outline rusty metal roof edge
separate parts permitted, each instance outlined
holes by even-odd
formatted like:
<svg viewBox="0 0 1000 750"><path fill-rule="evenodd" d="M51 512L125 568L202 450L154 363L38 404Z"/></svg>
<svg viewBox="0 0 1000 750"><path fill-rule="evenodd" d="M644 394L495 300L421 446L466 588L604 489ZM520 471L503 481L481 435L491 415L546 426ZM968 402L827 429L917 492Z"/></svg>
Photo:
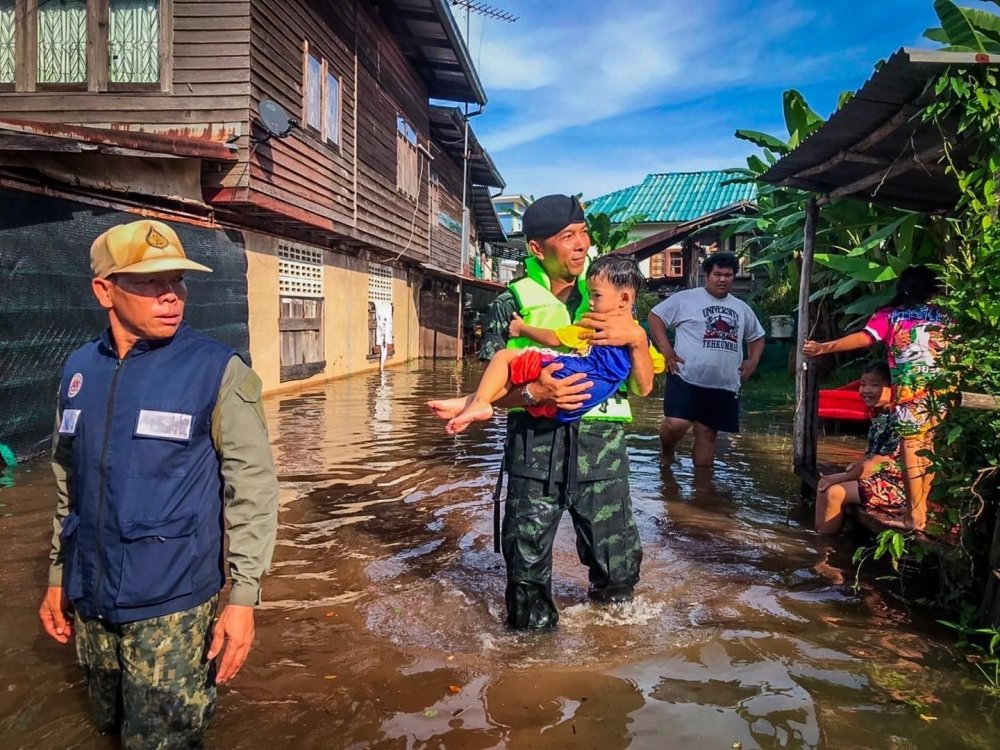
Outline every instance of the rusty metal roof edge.
<svg viewBox="0 0 1000 750"><path fill-rule="evenodd" d="M71 140L108 145L155 153L223 161L235 161L237 157L236 149L229 144L205 139L192 138L140 131L106 129L60 123L44 122L12 118L0 118L0 131L36 135L66 140Z"/></svg>

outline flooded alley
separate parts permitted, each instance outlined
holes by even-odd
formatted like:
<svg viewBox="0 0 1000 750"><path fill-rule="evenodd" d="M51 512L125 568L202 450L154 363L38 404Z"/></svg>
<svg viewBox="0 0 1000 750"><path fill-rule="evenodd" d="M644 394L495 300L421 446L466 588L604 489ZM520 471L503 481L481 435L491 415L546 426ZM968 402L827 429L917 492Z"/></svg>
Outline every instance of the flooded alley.
<svg viewBox="0 0 1000 750"><path fill-rule="evenodd" d="M790 470L789 407L749 401L744 409L745 433L725 441L714 477L694 472L687 456L662 473L656 458L659 398L642 401L630 436L633 500L645 555L635 602L602 608L587 602L585 569L577 560L571 524L565 519L556 544L554 592L563 617L555 633L515 634L503 627L503 560L493 552L491 499L504 427L499 419L453 438L425 410L426 398L460 393L475 384L478 368L424 363L353 377L266 402L281 485L278 543L250 659L231 686L223 689L207 745L222 748L738 748L994 748L1000 712L938 626L916 620L896 600L866 585L855 595L848 543L820 541L798 507L798 482ZM0 498L4 544L0 553L0 748L114 748L92 730L72 650L44 638L35 614L45 581L53 486L47 462L35 462L6 475ZM857 435L830 442L826 454L859 455L863 439Z"/></svg>

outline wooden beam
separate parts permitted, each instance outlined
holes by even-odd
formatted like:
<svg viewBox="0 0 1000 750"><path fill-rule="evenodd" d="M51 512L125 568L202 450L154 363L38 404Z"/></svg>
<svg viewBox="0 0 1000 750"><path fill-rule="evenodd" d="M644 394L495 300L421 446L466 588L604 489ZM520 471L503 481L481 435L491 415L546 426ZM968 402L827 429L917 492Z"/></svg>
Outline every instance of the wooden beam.
<svg viewBox="0 0 1000 750"><path fill-rule="evenodd" d="M959 405L964 408L968 408L980 410L1000 410L1000 397L994 395L964 392L960 392L960 398Z"/></svg>
<svg viewBox="0 0 1000 750"><path fill-rule="evenodd" d="M936 164L929 165L924 163L940 157L944 152L944 145L934 145L906 159L900 158L887 168L868 175L844 186L837 188L829 193L820 201L821 206L840 197L854 194L885 181L894 176L919 169L928 169Z"/></svg>
<svg viewBox="0 0 1000 750"><path fill-rule="evenodd" d="M803 170L791 176L780 184L784 185L788 181L821 173L845 160L859 161L865 163L872 163L890 165L890 161L864 155L860 153L882 141L910 119L918 111L916 107L908 106L903 108L891 118L855 144L823 162Z"/></svg>
<svg viewBox="0 0 1000 750"><path fill-rule="evenodd" d="M816 453L815 449L816 433L815 394L808 392L816 389L815 369L801 351L809 331L810 320L809 309L810 285L813 266L818 208L815 197L810 197L807 202L804 233L799 295L798 320L796 343L796 402L793 439L793 465L798 468L811 469L815 464Z"/></svg>
<svg viewBox="0 0 1000 750"><path fill-rule="evenodd" d="M839 164L846 161L858 163L871 164L877 166L887 167L891 165L891 161L882 157L875 157L864 154L857 153L850 150L846 150L840 152L833 157L819 164L801 171L795 175L793 179L799 179L818 175Z"/></svg>

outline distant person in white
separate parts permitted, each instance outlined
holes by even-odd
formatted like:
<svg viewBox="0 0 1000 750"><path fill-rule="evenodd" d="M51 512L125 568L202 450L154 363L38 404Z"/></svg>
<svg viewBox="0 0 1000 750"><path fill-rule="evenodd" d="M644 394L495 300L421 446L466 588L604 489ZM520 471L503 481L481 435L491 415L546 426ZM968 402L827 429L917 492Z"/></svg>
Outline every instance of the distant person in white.
<svg viewBox="0 0 1000 750"><path fill-rule="evenodd" d="M716 440L719 432L739 432L739 390L756 369L764 349L764 330L749 305L729 293L739 267L738 258L730 253L717 253L707 257L702 264L706 279L704 287L677 292L653 308L648 317L650 337L666 359L667 379L664 396L664 417L660 427L661 463L672 462L676 445L693 425L694 431L693 461L696 466L714 465ZM671 346L667 329L675 329L675 343ZM743 342L747 344L748 358L743 358Z"/></svg>

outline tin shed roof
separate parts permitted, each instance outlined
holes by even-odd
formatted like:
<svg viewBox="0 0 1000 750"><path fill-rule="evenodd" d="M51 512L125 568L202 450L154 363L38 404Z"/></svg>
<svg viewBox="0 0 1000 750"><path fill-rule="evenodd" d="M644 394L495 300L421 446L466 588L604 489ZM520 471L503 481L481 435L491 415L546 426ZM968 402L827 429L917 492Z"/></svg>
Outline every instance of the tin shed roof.
<svg viewBox="0 0 1000 750"><path fill-rule="evenodd" d="M702 172L660 173L648 175L641 184L610 193L586 202L586 213L608 213L621 209L615 218L622 219L639 214L645 215L645 223L685 222L695 219L731 205L755 200L756 188L750 184L732 184L733 175L720 171L704 171Z"/></svg>
<svg viewBox="0 0 1000 750"><path fill-rule="evenodd" d="M927 86L949 66L998 65L1000 55L906 49L899 49L881 66L844 106L834 113L827 122L772 166L761 178L766 182L805 190L834 198L850 195L862 200L922 211L939 211L953 208L960 194L954 176L946 173L940 161L943 153L943 135L936 127L923 123L919 114L932 95ZM953 161L962 162L964 142L957 136L957 127L946 126L944 130L951 142Z"/></svg>

